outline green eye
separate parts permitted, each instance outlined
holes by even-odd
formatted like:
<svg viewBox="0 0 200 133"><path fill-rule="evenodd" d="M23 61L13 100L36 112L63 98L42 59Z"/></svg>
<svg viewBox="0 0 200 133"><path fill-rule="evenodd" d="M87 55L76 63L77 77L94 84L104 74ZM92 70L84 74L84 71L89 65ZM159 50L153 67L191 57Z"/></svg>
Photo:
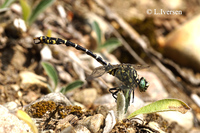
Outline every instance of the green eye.
<svg viewBox="0 0 200 133"><path fill-rule="evenodd" d="M142 77L140 80L139 84L139 88L140 92L142 92L146 91L149 86L149 84L146 80L146 79Z"/></svg>

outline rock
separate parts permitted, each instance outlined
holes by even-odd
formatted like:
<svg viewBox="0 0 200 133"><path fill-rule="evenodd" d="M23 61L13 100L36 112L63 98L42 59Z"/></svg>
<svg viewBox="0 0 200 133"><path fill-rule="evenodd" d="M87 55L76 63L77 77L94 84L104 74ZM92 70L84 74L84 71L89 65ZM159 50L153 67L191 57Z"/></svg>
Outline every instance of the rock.
<svg viewBox="0 0 200 133"><path fill-rule="evenodd" d="M108 115L106 117L105 122L105 126L103 132L104 133L109 133L113 128L116 123L116 118L114 114L114 111L112 110L110 111L109 111Z"/></svg>
<svg viewBox="0 0 200 133"><path fill-rule="evenodd" d="M191 132L189 133L200 133L200 129L193 129L189 131Z"/></svg>
<svg viewBox="0 0 200 133"><path fill-rule="evenodd" d="M164 38L160 38L158 39L158 43L163 49L163 55L166 57L171 59L175 62L183 66L190 67L196 71L200 72L200 54L199 56L200 50L200 41L199 37L200 31L200 24L199 26L200 20L200 15L198 15L194 17L194 18L180 26L179 27Z"/></svg>
<svg viewBox="0 0 200 133"><path fill-rule="evenodd" d="M43 77L35 74L31 72L27 71L21 71L19 75L21 79L21 82L20 87L25 90L30 90L30 88L37 88L35 87L47 90L48 88L47 89L47 84L45 82L47 81L46 78Z"/></svg>
<svg viewBox="0 0 200 133"><path fill-rule="evenodd" d="M0 132L3 133L14 133L27 132L31 131L29 126L24 125L22 121L20 120L14 115L10 113L9 113L7 109L1 105L0 106L0 115L1 113L0 120Z"/></svg>
<svg viewBox="0 0 200 133"><path fill-rule="evenodd" d="M52 53L48 45L45 45L40 52L42 62L43 61L47 61L52 59L53 58Z"/></svg>
<svg viewBox="0 0 200 133"><path fill-rule="evenodd" d="M95 133L99 131L100 127L103 125L104 121L104 116L101 114L97 114L93 116L92 117L90 120L90 124L89 122L88 128L91 132Z"/></svg>
<svg viewBox="0 0 200 133"><path fill-rule="evenodd" d="M61 93L57 92L59 93L51 93L42 97L39 99L25 106L25 111L31 116L36 118L40 117L39 118L43 116L47 111L51 111L50 112L56 109L58 105L60 105L67 106L72 105L70 101Z"/></svg>
<svg viewBox="0 0 200 133"><path fill-rule="evenodd" d="M77 133L74 129L74 127L70 125L69 124L66 128L61 131L61 133Z"/></svg>
<svg viewBox="0 0 200 133"><path fill-rule="evenodd" d="M101 104L99 105L108 104L112 104L116 103L115 100L110 93L108 94L106 94L102 96L97 98L94 102L94 104Z"/></svg>
<svg viewBox="0 0 200 133"><path fill-rule="evenodd" d="M85 89L78 92L74 94L74 100L81 103L86 104L86 105L89 104L93 103L97 96L97 90L93 88L89 89Z"/></svg>
<svg viewBox="0 0 200 133"><path fill-rule="evenodd" d="M93 116L88 116L90 117L86 117L78 121L77 124L82 125L88 127L90 121L92 117Z"/></svg>
<svg viewBox="0 0 200 133"><path fill-rule="evenodd" d="M55 132L57 132L61 131L61 133L76 133L74 127L69 123L73 123L78 120L78 117L71 114L69 115L64 118L59 120L57 125L56 128Z"/></svg>
<svg viewBox="0 0 200 133"><path fill-rule="evenodd" d="M78 133L74 130L73 126L69 125L69 126L62 130L61 133Z"/></svg>
<svg viewBox="0 0 200 133"><path fill-rule="evenodd" d="M113 104L109 103L107 104L101 105L97 107L96 112L103 115L105 117L106 117L109 111L112 110L116 110L116 103Z"/></svg>
<svg viewBox="0 0 200 133"><path fill-rule="evenodd" d="M158 114L160 115L169 122L174 122L174 121L176 122L181 126L187 130L190 130L193 126L193 121L194 117L191 111L189 111L185 114L181 114L180 112L173 111L170 111L166 112L159 112Z"/></svg>
<svg viewBox="0 0 200 133"><path fill-rule="evenodd" d="M31 105L41 101L52 101L56 103L57 104L62 104L66 106L72 105L72 104L62 93L58 92L56 93L49 93L49 94L44 96L30 104L28 105Z"/></svg>
<svg viewBox="0 0 200 133"><path fill-rule="evenodd" d="M76 132L77 133L91 133L85 126L81 125L78 125L74 127Z"/></svg>
<svg viewBox="0 0 200 133"><path fill-rule="evenodd" d="M148 125L151 129L153 129L158 132L161 133L165 133L165 132L161 130L161 128L158 123L154 122L149 122Z"/></svg>
<svg viewBox="0 0 200 133"><path fill-rule="evenodd" d="M17 103L13 102L8 102L3 105L3 106L7 108L9 111L13 111L16 110L18 106Z"/></svg>
<svg viewBox="0 0 200 133"><path fill-rule="evenodd" d="M91 132L95 132L94 133L99 131L100 128L103 124L104 120L104 116L101 114L97 114L93 116L86 117L83 119L77 122L77 124L82 125L86 127L87 127L87 130L88 128Z"/></svg>

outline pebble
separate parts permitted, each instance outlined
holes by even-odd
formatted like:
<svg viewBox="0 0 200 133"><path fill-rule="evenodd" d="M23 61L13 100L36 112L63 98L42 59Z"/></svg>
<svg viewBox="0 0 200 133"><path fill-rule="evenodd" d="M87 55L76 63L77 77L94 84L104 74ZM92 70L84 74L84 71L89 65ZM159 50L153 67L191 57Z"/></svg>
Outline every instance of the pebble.
<svg viewBox="0 0 200 133"><path fill-rule="evenodd" d="M35 73L27 71L21 71L19 75L21 79L21 82L20 87L25 90L29 90L29 89L34 87L34 88L36 87L44 89L44 88L47 89L47 84L44 82L48 82L45 80L47 79L43 77L35 74Z"/></svg>
<svg viewBox="0 0 200 133"><path fill-rule="evenodd" d="M96 114L96 115L83 118L83 119L78 121L77 124L79 125L83 125L84 126L92 132L98 132L101 126L103 125L104 121L104 116L101 114Z"/></svg>
<svg viewBox="0 0 200 133"><path fill-rule="evenodd" d="M194 117L191 111L186 112L188 113L183 114L179 112L175 111L168 111L166 112L159 112L158 114L160 115L169 122L174 122L174 121L178 123L179 125L183 127L187 130L190 130L193 126L193 121Z"/></svg>
<svg viewBox="0 0 200 133"><path fill-rule="evenodd" d="M97 114L93 116L92 117L88 126L88 128L90 131L95 133L99 131L100 127L103 125L104 121L104 116L101 114Z"/></svg>
<svg viewBox="0 0 200 133"><path fill-rule="evenodd" d="M92 133L84 126L82 125L78 125L74 127L76 133Z"/></svg>
<svg viewBox="0 0 200 133"><path fill-rule="evenodd" d="M112 110L110 111L109 111L108 115L106 117L105 122L105 126L103 132L104 133L109 133L113 128L116 123L116 118L113 110Z"/></svg>
<svg viewBox="0 0 200 133"><path fill-rule="evenodd" d="M91 88L89 89L85 89L78 92L74 94L74 100L81 103L86 104L86 105L89 104L93 103L97 96L97 90L95 88Z"/></svg>
<svg viewBox="0 0 200 133"><path fill-rule="evenodd" d="M99 105L107 104L111 104L109 103L113 104L116 103L115 100L110 93L108 94L106 94L98 98L94 101L94 104L101 104Z"/></svg>
<svg viewBox="0 0 200 133"><path fill-rule="evenodd" d="M8 109L7 109L1 105L0 106L0 115L1 113L0 120L0 132L3 133L15 133L26 132L31 131L29 127L29 126L24 125L22 121L18 119L15 115L8 112Z"/></svg>

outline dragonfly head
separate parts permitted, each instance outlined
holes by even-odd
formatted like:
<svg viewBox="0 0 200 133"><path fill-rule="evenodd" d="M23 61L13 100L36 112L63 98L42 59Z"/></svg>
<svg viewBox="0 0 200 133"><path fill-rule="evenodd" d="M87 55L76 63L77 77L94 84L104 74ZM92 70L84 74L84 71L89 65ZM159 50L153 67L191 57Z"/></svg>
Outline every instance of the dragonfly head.
<svg viewBox="0 0 200 133"><path fill-rule="evenodd" d="M149 86L149 81L148 83L144 77L143 77L141 78L140 79L139 84L139 88L140 92L145 92Z"/></svg>

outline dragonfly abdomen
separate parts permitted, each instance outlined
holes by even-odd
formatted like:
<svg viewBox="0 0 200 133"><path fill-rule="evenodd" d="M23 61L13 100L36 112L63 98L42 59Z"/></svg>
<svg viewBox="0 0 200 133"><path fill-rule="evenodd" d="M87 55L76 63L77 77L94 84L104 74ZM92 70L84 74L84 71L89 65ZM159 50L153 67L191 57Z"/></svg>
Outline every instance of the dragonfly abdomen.
<svg viewBox="0 0 200 133"><path fill-rule="evenodd" d="M43 36L39 37L34 38L35 43L37 44L41 43L52 44L65 44L66 46L70 46L76 48L76 49L84 52L95 59L100 63L105 66L109 64L108 63L104 61L101 57L95 54L91 51L85 48L84 48L77 44L69 41L70 40L66 40L58 38Z"/></svg>

